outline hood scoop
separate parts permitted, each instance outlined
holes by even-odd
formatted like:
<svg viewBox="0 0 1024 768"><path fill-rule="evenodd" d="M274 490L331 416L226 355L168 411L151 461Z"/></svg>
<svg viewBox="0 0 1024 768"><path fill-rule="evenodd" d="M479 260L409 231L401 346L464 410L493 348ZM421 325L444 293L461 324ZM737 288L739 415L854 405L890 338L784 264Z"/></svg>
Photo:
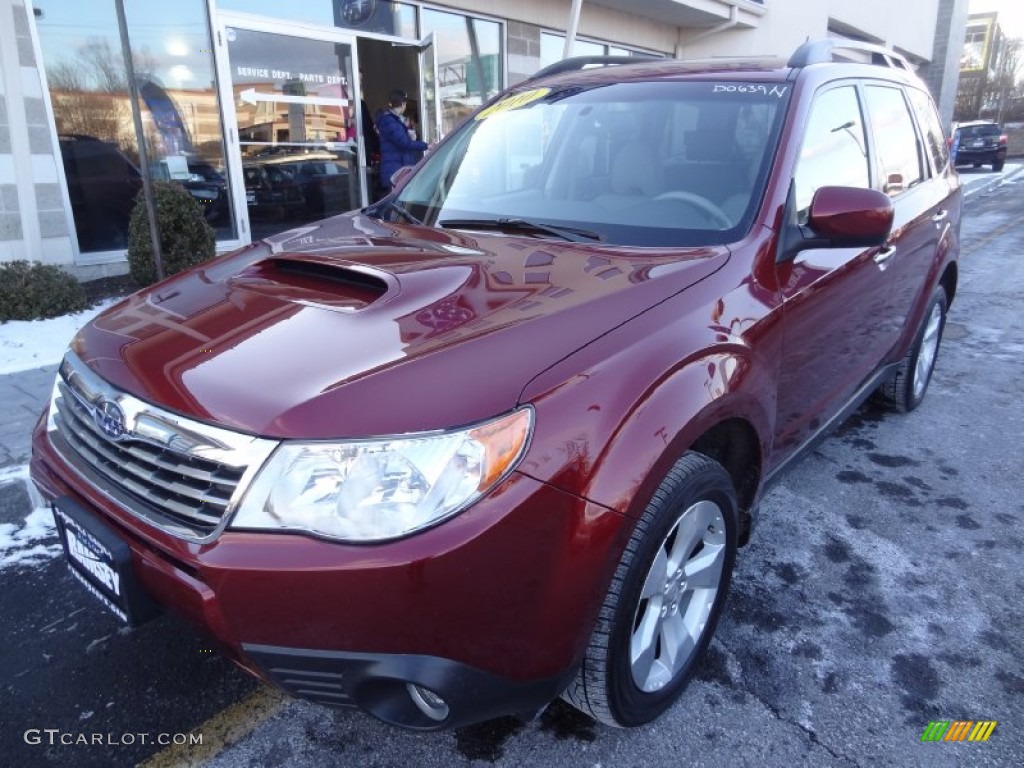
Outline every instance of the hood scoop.
<svg viewBox="0 0 1024 768"><path fill-rule="evenodd" d="M388 273L360 264L345 261L318 254L289 253L273 256L254 263L228 280L230 286L292 302L315 305L338 311L359 311L398 291L397 279Z"/></svg>

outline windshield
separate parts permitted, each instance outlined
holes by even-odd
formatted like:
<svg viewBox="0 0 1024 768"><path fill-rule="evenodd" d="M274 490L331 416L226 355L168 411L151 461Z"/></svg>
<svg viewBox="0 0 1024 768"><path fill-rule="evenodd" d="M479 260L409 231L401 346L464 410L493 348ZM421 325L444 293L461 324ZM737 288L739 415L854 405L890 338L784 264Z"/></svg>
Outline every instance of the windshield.
<svg viewBox="0 0 1024 768"><path fill-rule="evenodd" d="M431 155L393 202L426 225L470 229L473 220L486 220L493 231L496 219L516 221L516 233L525 231L524 222L591 232L603 243L644 246L685 246L733 241L749 227L772 158L790 85L725 82L661 82L532 89L510 94L472 117L453 137ZM392 207L389 218L401 218Z"/></svg>

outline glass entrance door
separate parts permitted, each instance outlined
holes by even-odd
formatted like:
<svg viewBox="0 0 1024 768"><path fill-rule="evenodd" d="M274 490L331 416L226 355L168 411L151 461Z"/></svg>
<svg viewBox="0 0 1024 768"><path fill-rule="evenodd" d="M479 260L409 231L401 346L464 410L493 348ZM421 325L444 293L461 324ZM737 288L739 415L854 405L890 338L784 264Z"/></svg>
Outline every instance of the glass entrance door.
<svg viewBox="0 0 1024 768"><path fill-rule="evenodd" d="M359 172L361 148L358 138L361 127L356 55L353 38L328 31L317 32L276 23L270 26L224 14L219 18L226 82L221 82L222 98L234 124L229 134L239 155L236 205L246 214L244 226L254 240L363 206L366 200L365 183Z"/></svg>
<svg viewBox="0 0 1024 768"><path fill-rule="evenodd" d="M429 143L437 142L442 136L440 106L438 102L438 72L435 42L435 34L431 32L421 40L419 46L420 92L420 99L423 106L423 139Z"/></svg>

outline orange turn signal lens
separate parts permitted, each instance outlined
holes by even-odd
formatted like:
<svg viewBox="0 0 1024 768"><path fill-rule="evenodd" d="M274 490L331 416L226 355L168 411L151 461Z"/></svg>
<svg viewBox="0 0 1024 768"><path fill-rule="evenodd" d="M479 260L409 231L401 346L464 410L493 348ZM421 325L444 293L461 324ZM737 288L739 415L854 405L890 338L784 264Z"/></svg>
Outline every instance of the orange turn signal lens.
<svg viewBox="0 0 1024 768"><path fill-rule="evenodd" d="M513 466L523 453L532 427L532 409L526 408L514 412L480 427L470 430L469 436L485 448L485 461L479 484L479 488L481 492L491 487Z"/></svg>

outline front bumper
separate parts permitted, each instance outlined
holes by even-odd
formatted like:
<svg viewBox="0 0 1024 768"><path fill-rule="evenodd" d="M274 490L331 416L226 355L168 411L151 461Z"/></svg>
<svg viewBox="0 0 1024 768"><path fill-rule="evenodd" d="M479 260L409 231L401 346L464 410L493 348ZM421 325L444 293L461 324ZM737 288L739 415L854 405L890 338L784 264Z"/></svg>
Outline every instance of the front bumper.
<svg viewBox="0 0 1024 768"><path fill-rule="evenodd" d="M434 730L465 725L508 714L531 715L560 694L575 675L575 666L554 677L523 682L510 680L449 659L413 654L366 654L243 644L243 651L263 672L264 676L292 695L334 707L357 707L391 724L417 730ZM418 707L412 685L426 689L441 698L435 709Z"/></svg>
<svg viewBox="0 0 1024 768"><path fill-rule="evenodd" d="M130 547L133 571L141 587L153 600L205 629L222 645L227 655L246 669L296 695L335 705L355 705L390 722L412 728L441 728L540 708L567 684L583 654L599 608L629 532L630 522L619 514L515 472L483 500L446 523L405 539L372 546L339 544L301 535L226 531L208 543L186 541L159 530L113 502L83 480L53 451L41 422L34 436L31 475L46 498L69 497L101 518ZM421 717L408 706L407 683L425 686L449 702L450 714L442 723Z"/></svg>

